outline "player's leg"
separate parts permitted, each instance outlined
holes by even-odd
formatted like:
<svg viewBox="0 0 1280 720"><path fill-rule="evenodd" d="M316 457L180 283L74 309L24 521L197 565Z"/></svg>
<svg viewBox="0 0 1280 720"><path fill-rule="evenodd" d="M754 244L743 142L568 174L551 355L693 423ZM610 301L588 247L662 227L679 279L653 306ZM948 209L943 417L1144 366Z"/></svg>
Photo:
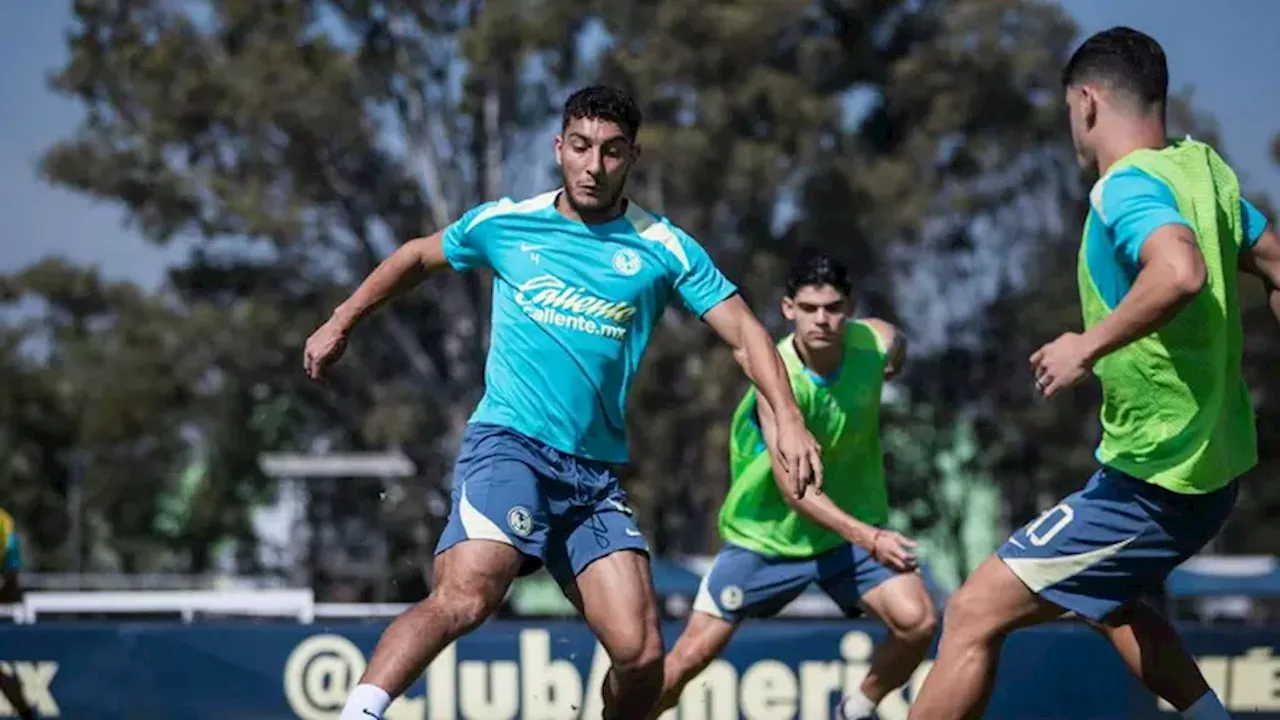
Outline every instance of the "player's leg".
<svg viewBox="0 0 1280 720"><path fill-rule="evenodd" d="M647 553L636 549L620 549L591 561L569 583L566 592L580 609L586 622L609 656L611 664L602 689L603 708L602 717L608 720L630 718L638 720L647 716L649 710L656 702L661 691L663 645L656 597L653 589ZM548 566L559 579L565 574L557 564Z"/></svg>
<svg viewBox="0 0 1280 720"><path fill-rule="evenodd" d="M445 647L483 622L497 609L524 562L524 557L512 546L491 541L477 540L459 543L438 556L434 568L434 587L427 598L405 612L389 625L380 638L366 671L348 699L339 720L367 720L381 717L393 698L403 693Z"/></svg>
<svg viewBox="0 0 1280 720"><path fill-rule="evenodd" d="M392 699L405 691L442 649L483 622L498 608L515 577L537 567L545 550L547 525L537 476L546 471L523 445L501 428L475 426L469 428L455 470L452 508L437 548L432 590L427 597L393 621L383 633L360 683L350 694L339 720L367 720L381 718Z"/></svg>
<svg viewBox="0 0 1280 720"><path fill-rule="evenodd" d="M1098 624L1142 596L1158 593L1169 571L1205 544L1222 525L1234 501L1234 486L1207 496L1180 496L1110 469L1102 469L1080 490L1014 534L997 553L998 560L989 560L948 605L938 658L913 709L912 718L961 717L949 710L959 697L967 700L970 695L967 661L984 642L991 646L982 617L990 614L982 605L1011 598L1020 580L1023 598L1038 596L1047 613L1056 604ZM1139 677L1160 671L1152 656L1150 666L1140 663ZM1130 631L1114 635L1123 650ZM973 593L973 588L987 586L999 593ZM1158 633L1157 626L1142 626L1137 631ZM1018 625L1001 626L999 638ZM1191 663L1173 664L1189 674ZM1214 705L1217 699L1209 693L1205 703ZM1034 611L1027 611L1028 620L1038 619Z"/></svg>
<svg viewBox="0 0 1280 720"><path fill-rule="evenodd" d="M1187 718L1219 718L1228 717L1223 709L1219 714L1205 714L1196 706L1199 701L1208 708L1222 708L1200 671L1194 657L1189 653L1172 625L1159 613L1144 602L1138 602L1130 605L1105 622L1089 622L1115 647L1130 669L1147 688L1170 703Z"/></svg>
<svg viewBox="0 0 1280 720"><path fill-rule="evenodd" d="M656 718L664 712L676 706L686 685L699 674L717 657L723 652L737 628L737 624L704 612L695 610L690 615L687 625L670 652L665 655L663 662L663 683L659 701L650 713L649 718Z"/></svg>
<svg viewBox="0 0 1280 720"><path fill-rule="evenodd" d="M548 448L547 453L557 472L545 487L552 531L546 553L546 567L581 612L586 622L612 660L602 688L603 718L643 719L657 700L661 689L663 644L659 623L659 612L650 572L647 542L636 526L617 478L609 466L582 460Z"/></svg>
<svg viewBox="0 0 1280 720"><path fill-rule="evenodd" d="M919 693L912 701L909 718L913 720L933 720L982 717L995 677L1000 650L1006 635L1014 629L1055 619L1063 613L1063 609L1038 597L996 556L985 561L948 600L936 659Z"/></svg>
<svg viewBox="0 0 1280 720"><path fill-rule="evenodd" d="M771 559L741 547L726 545L718 554L700 585L688 624L673 648L664 658L662 697L650 717L654 717L677 704L685 686L707 667L725 648L742 619L772 616L797 597L817 576L813 559Z"/></svg>
<svg viewBox="0 0 1280 720"><path fill-rule="evenodd" d="M820 585L851 618L861 615L861 604L885 623L890 635L874 649L868 673L858 689L841 699L838 716L847 720L858 720L871 717L875 708L888 693L905 684L923 659L933 638L937 623L936 611L919 573L899 573L880 564L861 548L851 544L841 546L820 556L817 561L821 577Z"/></svg>
<svg viewBox="0 0 1280 720"><path fill-rule="evenodd" d="M1136 677L1150 690L1170 703L1185 717L1197 720L1218 720L1230 716L1204 678L1197 664L1171 624L1156 610L1140 600L1129 603L1105 618L1089 622L1112 643ZM1150 488L1144 493L1156 530L1145 563L1149 569L1143 587L1153 591L1163 584L1172 569L1196 553L1220 530L1234 507L1238 486L1234 483L1207 495L1187 496L1168 493L1158 488Z"/></svg>

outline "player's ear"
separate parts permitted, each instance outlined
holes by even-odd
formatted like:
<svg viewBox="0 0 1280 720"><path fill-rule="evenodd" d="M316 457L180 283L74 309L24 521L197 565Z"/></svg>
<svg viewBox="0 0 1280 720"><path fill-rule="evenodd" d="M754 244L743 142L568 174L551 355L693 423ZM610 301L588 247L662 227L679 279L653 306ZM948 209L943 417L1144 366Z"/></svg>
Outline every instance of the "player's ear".
<svg viewBox="0 0 1280 720"><path fill-rule="evenodd" d="M563 137L559 134L555 134L553 141L553 152L557 166L563 167L562 160Z"/></svg>
<svg viewBox="0 0 1280 720"><path fill-rule="evenodd" d="M1097 92L1092 86L1082 86L1079 90L1081 94L1081 114L1084 124L1084 129L1088 130L1092 130L1096 124L1097 120L1098 106L1098 97Z"/></svg>
<svg viewBox="0 0 1280 720"><path fill-rule="evenodd" d="M790 297L784 296L781 303L781 309L784 316L788 321L794 321L795 317L795 307L794 300Z"/></svg>
<svg viewBox="0 0 1280 720"><path fill-rule="evenodd" d="M631 159L632 163L636 162L640 159L642 152L642 146L637 143L633 141L631 145Z"/></svg>

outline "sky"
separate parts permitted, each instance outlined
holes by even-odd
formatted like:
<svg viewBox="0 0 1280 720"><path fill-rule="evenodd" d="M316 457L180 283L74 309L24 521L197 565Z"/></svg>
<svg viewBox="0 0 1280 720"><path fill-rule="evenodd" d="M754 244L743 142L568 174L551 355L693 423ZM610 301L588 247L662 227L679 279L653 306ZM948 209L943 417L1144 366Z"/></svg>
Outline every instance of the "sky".
<svg viewBox="0 0 1280 720"><path fill-rule="evenodd" d="M73 133L82 112L76 103L48 91L46 77L66 59L64 32L70 25L70 1L46 0L42 2L0 4L0 63L9 70L0 77L0 94L5 106L0 134L0 214L8 221L0 248L0 273L10 272L50 255L62 255L82 264L97 266L106 276L155 286L163 281L166 266L182 258L182 247L156 248L125 227L125 214L114 206L49 185L39 178L35 167L43 150ZM1247 189L1264 191L1280 202L1280 169L1269 163L1269 140L1280 128L1280 85L1269 72L1280 60L1273 33L1280 27L1280 3L1275 0L1232 0L1229 4L1212 0L1062 0L1061 5L1075 18L1085 35L1121 23L1150 33L1164 45L1170 60L1172 90L1194 85L1197 108L1213 112L1219 123L1225 148Z"/></svg>

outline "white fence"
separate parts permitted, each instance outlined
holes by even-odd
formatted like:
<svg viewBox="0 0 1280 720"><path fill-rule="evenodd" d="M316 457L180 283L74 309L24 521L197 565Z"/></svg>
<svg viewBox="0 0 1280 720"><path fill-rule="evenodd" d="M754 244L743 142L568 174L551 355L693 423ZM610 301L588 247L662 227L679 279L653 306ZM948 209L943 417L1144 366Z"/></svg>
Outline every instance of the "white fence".
<svg viewBox="0 0 1280 720"><path fill-rule="evenodd" d="M188 624L201 616L227 616L261 618L291 618L303 624L325 619L382 619L394 617L409 607L405 604L373 604L317 603L311 589L265 589L258 590L137 591L101 592L27 592L20 603L0 606L0 617L7 617L20 624L35 623L43 616L109 616L119 619L135 616L175 615Z"/></svg>

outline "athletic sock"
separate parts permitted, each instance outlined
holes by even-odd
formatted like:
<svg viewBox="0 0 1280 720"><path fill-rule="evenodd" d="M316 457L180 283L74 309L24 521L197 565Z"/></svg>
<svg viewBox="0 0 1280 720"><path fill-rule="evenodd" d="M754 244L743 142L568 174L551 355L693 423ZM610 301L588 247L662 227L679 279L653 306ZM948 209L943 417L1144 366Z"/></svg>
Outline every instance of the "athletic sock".
<svg viewBox="0 0 1280 720"><path fill-rule="evenodd" d="M1214 692L1210 690L1188 708L1181 712L1181 716L1187 720L1230 720L1231 717Z"/></svg>
<svg viewBox="0 0 1280 720"><path fill-rule="evenodd" d="M861 691L855 690L843 698L839 706L838 715L839 720L867 720L873 717L875 704L864 695Z"/></svg>
<svg viewBox="0 0 1280 720"><path fill-rule="evenodd" d="M360 684L351 691L341 714L338 720L383 720L383 715L391 703L391 697L384 689L371 684Z"/></svg>

